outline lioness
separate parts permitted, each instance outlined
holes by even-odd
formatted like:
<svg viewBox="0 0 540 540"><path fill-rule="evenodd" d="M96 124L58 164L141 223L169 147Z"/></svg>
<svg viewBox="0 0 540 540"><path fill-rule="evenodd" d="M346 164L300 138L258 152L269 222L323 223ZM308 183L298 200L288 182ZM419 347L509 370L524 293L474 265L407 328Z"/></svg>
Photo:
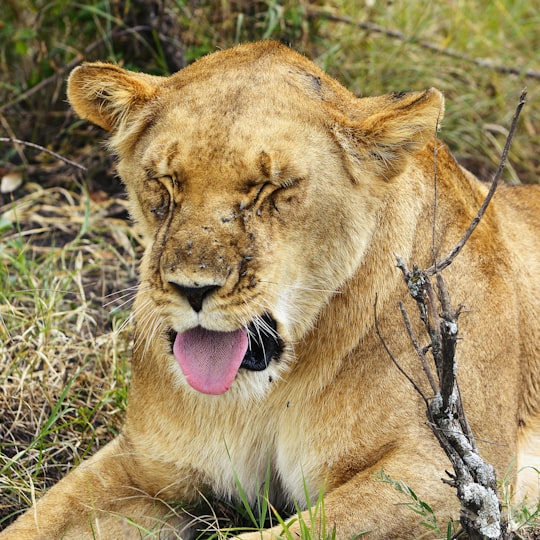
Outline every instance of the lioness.
<svg viewBox="0 0 540 540"><path fill-rule="evenodd" d="M372 538L409 538L426 531L393 487L376 479L380 469L409 485L443 517L453 513L457 503L453 490L441 481L448 463L425 422L424 404L387 355L374 331L374 303L377 295L379 326L400 365L419 382L424 377L402 322L397 302L404 300L415 314L400 272L395 267L395 253L409 262L427 266L433 262L434 173L436 169L435 252L444 256L465 231L485 196L486 188L459 165L435 135L444 100L437 89L358 99L300 54L269 40L217 52L164 79L97 62L77 67L69 78L68 97L77 114L111 132L110 146L118 157L118 170L128 190L132 214L146 235L147 247L140 268L141 281L135 305L136 325L129 404L123 433L61 481L0 537L4 539L139 538L150 531L161 538L193 538L191 511L206 497L239 499L238 481L251 503L260 495L268 472L270 502L281 508L305 507L324 489L326 530L345 540L362 533ZM502 475L515 457L519 466L540 465L540 342L540 186L501 187L483 221L455 262L444 272L454 303L468 307L460 319L459 370L465 407L483 453ZM277 538L280 525L261 533L243 533L240 538ZM314 537L323 536L323 521L315 519ZM172 502L182 502L186 511L170 512ZM301 535L298 520L289 527L294 536Z"/></svg>

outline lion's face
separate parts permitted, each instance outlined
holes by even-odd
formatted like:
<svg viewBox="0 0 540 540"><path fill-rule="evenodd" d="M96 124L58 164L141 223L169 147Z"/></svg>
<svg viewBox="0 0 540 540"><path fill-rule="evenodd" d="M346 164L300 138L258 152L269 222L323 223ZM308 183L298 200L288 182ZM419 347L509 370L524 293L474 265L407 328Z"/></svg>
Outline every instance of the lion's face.
<svg viewBox="0 0 540 540"><path fill-rule="evenodd" d="M187 380L195 389L207 393L223 393L239 375L266 387L285 366L287 359L281 357L313 325L318 312L331 294L335 294L357 266L362 244L366 243L373 225L374 205L354 184L341 161L339 148L331 134L316 126L301 131L289 115L299 116L300 111L262 111L247 100L231 117L221 118L231 96L223 94L218 101L197 99L198 112L182 103L163 114L134 147L134 152L120 161L119 170L130 191L134 214L143 226L149 241L142 272L139 326L152 319L161 321L168 352L172 350ZM207 125L221 128L208 132Z"/></svg>
<svg viewBox="0 0 540 540"><path fill-rule="evenodd" d="M128 72L102 64L88 64L70 77L70 100L79 113L113 132L111 144L119 156L118 170L127 187L135 219L139 222L149 243L141 267L141 284L136 306L137 332L141 352L150 347L178 373L178 380L205 394L222 394L234 385L246 394L263 394L294 359L294 346L314 326L322 307L358 269L377 221L377 210L393 180L406 165L404 154L422 143L435 126L441 96L435 92L358 101L304 58L277 44L267 42L212 55L171 77L162 79ZM398 134L387 111L392 106L410 114ZM422 110L410 118L413 105Z"/></svg>

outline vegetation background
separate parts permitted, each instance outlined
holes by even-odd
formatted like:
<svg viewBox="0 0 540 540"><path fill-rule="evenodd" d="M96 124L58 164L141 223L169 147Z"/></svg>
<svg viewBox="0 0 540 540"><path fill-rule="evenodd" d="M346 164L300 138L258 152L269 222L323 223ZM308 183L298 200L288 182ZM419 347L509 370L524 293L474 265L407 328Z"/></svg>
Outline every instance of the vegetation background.
<svg viewBox="0 0 540 540"><path fill-rule="evenodd" d="M436 86L446 94L447 108L441 138L448 143L460 161L483 179L489 179L496 167L519 94L527 86L528 96L505 174L509 183L540 181L540 0L283 0L91 0L79 3L66 0L3 0L0 27L0 530L76 464L110 440L121 426L129 378L130 334L129 311L136 284L137 257L143 246L128 217L125 200L110 157L100 143L107 138L103 131L77 119L65 101L65 79L70 70L82 61L101 59L133 69L163 75L172 73L207 53L249 40L277 38L307 55L360 96ZM537 516L521 508L514 517L531 524ZM42 146L49 152L12 141L16 139ZM86 168L86 172L60 159L59 154Z"/></svg>

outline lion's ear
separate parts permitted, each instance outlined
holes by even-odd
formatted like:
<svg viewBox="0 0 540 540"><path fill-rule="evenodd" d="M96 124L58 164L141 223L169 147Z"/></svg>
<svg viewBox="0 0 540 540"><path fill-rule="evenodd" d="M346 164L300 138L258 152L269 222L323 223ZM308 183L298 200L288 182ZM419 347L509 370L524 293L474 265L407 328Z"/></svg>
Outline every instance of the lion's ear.
<svg viewBox="0 0 540 540"><path fill-rule="evenodd" d="M344 125L338 126L333 132L348 156L354 176L362 175L369 171L388 180L402 172L407 162L409 154L425 146L428 141L433 140L444 113L444 97L437 89L432 88L422 92L391 94L370 100L369 108L370 114L365 118L356 122L348 122Z"/></svg>
<svg viewBox="0 0 540 540"><path fill-rule="evenodd" d="M69 101L76 112L81 118L86 119L109 131L116 131L130 114L138 110L155 95L159 87L158 82L160 78L138 73L130 72L114 65L100 62L84 64L74 69L69 76L67 91Z"/></svg>

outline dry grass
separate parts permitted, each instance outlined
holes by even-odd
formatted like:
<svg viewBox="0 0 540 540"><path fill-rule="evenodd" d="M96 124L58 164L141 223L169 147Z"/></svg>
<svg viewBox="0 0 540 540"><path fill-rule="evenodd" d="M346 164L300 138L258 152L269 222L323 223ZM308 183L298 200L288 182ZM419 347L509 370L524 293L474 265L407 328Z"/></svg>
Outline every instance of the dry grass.
<svg viewBox="0 0 540 540"><path fill-rule="evenodd" d="M125 406L130 338L128 319L129 303L136 280L135 257L139 247L138 240L125 220L114 216L125 211L124 202L118 199L92 200L84 190L78 193L61 188L44 189L35 184L24 187L28 193L13 203L0 208L3 227L0 250L0 408L2 419L0 426L0 522L28 505L72 466L111 439L120 427ZM126 297L118 292L127 289ZM115 303L121 307L114 312Z"/></svg>

